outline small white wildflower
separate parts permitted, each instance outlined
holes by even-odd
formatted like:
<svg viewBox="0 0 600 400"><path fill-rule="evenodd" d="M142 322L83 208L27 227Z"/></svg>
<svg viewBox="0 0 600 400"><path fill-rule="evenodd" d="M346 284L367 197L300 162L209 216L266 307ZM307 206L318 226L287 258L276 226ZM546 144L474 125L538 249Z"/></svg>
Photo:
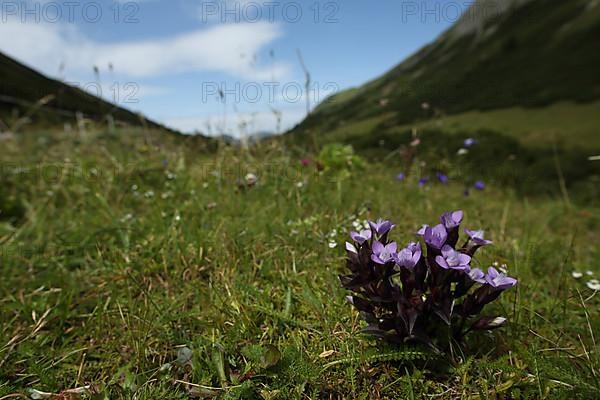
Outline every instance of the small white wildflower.
<svg viewBox="0 0 600 400"><path fill-rule="evenodd" d="M329 248L331 248L332 249L337 247L337 243L334 241L330 241L328 244Z"/></svg>
<svg viewBox="0 0 600 400"><path fill-rule="evenodd" d="M170 180L174 180L176 177L177 176L173 173L169 171L167 171L166 174L167 179Z"/></svg>
<svg viewBox="0 0 600 400"><path fill-rule="evenodd" d="M600 281L599 281L596 279L592 279L586 284L589 289L596 291L600 291Z"/></svg>
<svg viewBox="0 0 600 400"><path fill-rule="evenodd" d="M593 271L589 270L587 270L586 273L588 276L592 276L594 275Z"/></svg>
<svg viewBox="0 0 600 400"><path fill-rule="evenodd" d="M252 173L249 173L244 177L246 185L250 186L254 186L257 183L258 179L256 175Z"/></svg>
<svg viewBox="0 0 600 400"><path fill-rule="evenodd" d="M154 197L155 194L154 193L151 189L150 191L145 192L144 196L147 198L151 198Z"/></svg>
<svg viewBox="0 0 600 400"><path fill-rule="evenodd" d="M132 219L133 217L131 213L126 214L124 217L121 218L121 222L126 222Z"/></svg>
<svg viewBox="0 0 600 400"><path fill-rule="evenodd" d="M202 186L203 189L205 189L209 187L209 186L208 182L204 182Z"/></svg>
<svg viewBox="0 0 600 400"><path fill-rule="evenodd" d="M494 261L492 265L495 267L498 267L499 266L499 262L498 261Z"/></svg>
<svg viewBox="0 0 600 400"><path fill-rule="evenodd" d="M174 219L175 219L176 222L179 222L181 219L180 215L176 215Z"/></svg>
<svg viewBox="0 0 600 400"><path fill-rule="evenodd" d="M299 188L305 187L304 186L304 182L300 181L296 183L296 187Z"/></svg>
<svg viewBox="0 0 600 400"><path fill-rule="evenodd" d="M463 148L462 148L458 150L457 155L461 156L464 155L468 154L470 152L467 149Z"/></svg>
<svg viewBox="0 0 600 400"><path fill-rule="evenodd" d="M582 273L578 271L573 271L571 274L573 278L577 279L581 279L579 278L583 277L583 273Z"/></svg>
<svg viewBox="0 0 600 400"><path fill-rule="evenodd" d="M138 186L135 184L131 186L131 190L135 192L138 190Z"/></svg>

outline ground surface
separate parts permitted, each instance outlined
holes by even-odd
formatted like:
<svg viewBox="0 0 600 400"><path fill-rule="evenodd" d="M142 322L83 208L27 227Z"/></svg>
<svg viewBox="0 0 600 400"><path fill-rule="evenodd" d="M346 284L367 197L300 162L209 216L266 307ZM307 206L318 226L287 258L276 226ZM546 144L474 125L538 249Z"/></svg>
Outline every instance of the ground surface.
<svg viewBox="0 0 600 400"><path fill-rule="evenodd" d="M597 209L570 205L561 198L525 198L492 186L465 198L460 184L417 186L414 181L394 182L396 172L376 163L337 172L317 173L313 166L301 167L301 155L293 155L274 144L257 152L224 148L213 154L199 154L182 145L125 131L120 136L94 135L78 140L40 133L2 144L2 193L5 211L0 224L0 399L17 398L11 394L32 395L31 389L55 394L89 384L97 399L181 399L197 397L285 399L350 398L473 398L594 398L600 389L599 298L585 283L600 275L598 264L600 215ZM344 241L353 221L387 216L397 224L393 237L404 244L423 223L434 223L442 211L464 209L466 226L485 229L496 244L478 255L477 265L507 264L510 274L521 280L517 288L506 293L492 309L510 319L507 328L472 338L470 349L461 356L435 356L420 348L391 348L359 334L361 319L347 303L336 276L344 270ZM258 186L241 191L235 183L249 171L259 174ZM584 272L581 279L572 278L572 271Z"/></svg>

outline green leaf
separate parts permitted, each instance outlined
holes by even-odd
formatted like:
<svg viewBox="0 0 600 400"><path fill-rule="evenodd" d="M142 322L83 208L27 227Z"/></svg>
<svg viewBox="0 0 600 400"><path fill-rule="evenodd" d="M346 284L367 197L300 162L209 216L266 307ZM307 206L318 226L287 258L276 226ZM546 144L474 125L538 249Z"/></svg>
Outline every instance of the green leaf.
<svg viewBox="0 0 600 400"><path fill-rule="evenodd" d="M281 354L279 350L274 346L269 344L264 347L265 351L261 357L261 367L265 369L275 366L279 362L281 358Z"/></svg>
<svg viewBox="0 0 600 400"><path fill-rule="evenodd" d="M226 372L227 368L226 367L226 361L224 351L220 345L214 345L212 352L212 361L217 371L218 375L220 381L222 386L225 386L229 379Z"/></svg>

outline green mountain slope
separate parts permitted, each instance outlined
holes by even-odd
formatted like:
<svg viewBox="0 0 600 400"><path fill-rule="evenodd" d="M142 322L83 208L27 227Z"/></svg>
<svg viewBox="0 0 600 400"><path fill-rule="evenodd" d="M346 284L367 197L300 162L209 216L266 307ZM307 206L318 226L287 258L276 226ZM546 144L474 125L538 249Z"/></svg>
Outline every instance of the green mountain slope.
<svg viewBox="0 0 600 400"><path fill-rule="evenodd" d="M115 121L133 126L145 126L169 130L160 124L146 119L140 115L99 98L84 91L47 77L5 55L0 52L0 117L9 118L16 115L20 116L32 111L41 99L45 98L49 101L31 114L30 118L35 125L50 126L59 125L66 121L74 121L77 112L81 112L86 118L97 121L105 119L107 115L112 115Z"/></svg>
<svg viewBox="0 0 600 400"><path fill-rule="evenodd" d="M487 111L514 107L541 108L557 102L586 103L600 99L600 49L598 43L600 36L600 2L596 0L571 0L565 3L552 0L505 0L493 2L503 10L484 19L478 11L485 10L490 1L480 1L450 29L433 42L381 77L361 87L340 93L316 108L310 116L291 132L299 134L309 132L320 135L326 141L329 132L337 132L337 139L345 135L389 132L401 126L437 117L475 111Z"/></svg>

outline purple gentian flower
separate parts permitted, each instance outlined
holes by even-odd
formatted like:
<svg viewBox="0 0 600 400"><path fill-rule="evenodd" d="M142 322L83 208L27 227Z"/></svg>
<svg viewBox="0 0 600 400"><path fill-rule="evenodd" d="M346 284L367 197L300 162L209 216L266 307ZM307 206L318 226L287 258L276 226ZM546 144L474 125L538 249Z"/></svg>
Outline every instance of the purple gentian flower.
<svg viewBox="0 0 600 400"><path fill-rule="evenodd" d="M427 177L423 178L421 178L418 183L419 186L422 187L426 185L429 181L429 178Z"/></svg>
<svg viewBox="0 0 600 400"><path fill-rule="evenodd" d="M428 226L425 230L424 235L424 239L427 244L432 247L440 250L445 243L447 238L447 233L446 229L443 225L439 224L432 228Z"/></svg>
<svg viewBox="0 0 600 400"><path fill-rule="evenodd" d="M436 175L439 182L443 184L447 184L449 181L449 177L446 175L440 172L437 172Z"/></svg>
<svg viewBox="0 0 600 400"><path fill-rule="evenodd" d="M356 242L362 245L364 242L370 240L372 236L372 233L370 229L365 229L367 230L362 230L359 232L352 231L350 234L351 238Z"/></svg>
<svg viewBox="0 0 600 400"><path fill-rule="evenodd" d="M481 191L485 189L486 187L485 183L482 181L478 181L474 183L474 188Z"/></svg>
<svg viewBox="0 0 600 400"><path fill-rule="evenodd" d="M447 230L450 230L459 226L462 221L463 217L463 211L461 210L456 210L458 211L451 212L447 212L442 215L440 219L441 222Z"/></svg>
<svg viewBox="0 0 600 400"><path fill-rule="evenodd" d="M422 252L420 244L411 242L408 246L395 255L395 261L398 266L405 267L411 269L415 267L421 258Z"/></svg>
<svg viewBox="0 0 600 400"><path fill-rule="evenodd" d="M471 260L471 257L465 254L459 252L455 250L451 247L446 245L441 249L442 255L440 256L438 255L435 259L439 266L445 269L452 269L466 271L470 270L469 264Z"/></svg>
<svg viewBox="0 0 600 400"><path fill-rule="evenodd" d="M465 229L465 232L475 244L481 246L493 244L493 242L489 240L484 239L484 231L482 230L473 230Z"/></svg>
<svg viewBox="0 0 600 400"><path fill-rule="evenodd" d="M396 256L397 244L394 242L388 243L390 244L384 246L380 241L374 241L372 247L373 253L370 258L377 264L385 264L388 262L393 261Z"/></svg>
<svg viewBox="0 0 600 400"><path fill-rule="evenodd" d="M491 286L496 289L501 290L507 289L516 285L518 281L515 279L507 276L499 272L493 267L489 267L487 275L485 277L485 281Z"/></svg>
<svg viewBox="0 0 600 400"><path fill-rule="evenodd" d="M430 226L427 225L425 224L417 231L416 235L419 236L423 237L425 234L426 229Z"/></svg>
<svg viewBox="0 0 600 400"><path fill-rule="evenodd" d="M476 144L478 142L475 139L471 138L467 138L466 140L465 138L464 145L466 147L470 147Z"/></svg>
<svg viewBox="0 0 600 400"><path fill-rule="evenodd" d="M401 182L405 180L406 178L406 177L405 173L401 173L396 176L396 180Z"/></svg>
<svg viewBox="0 0 600 400"><path fill-rule="evenodd" d="M485 277L485 273L480 269L478 268L474 268L469 271L468 275L470 279L474 281L482 284L486 283Z"/></svg>
<svg viewBox="0 0 600 400"><path fill-rule="evenodd" d="M386 220L379 219L375 222L371 221L367 221L372 229L378 236L382 236L388 232L395 226L391 222Z"/></svg>

